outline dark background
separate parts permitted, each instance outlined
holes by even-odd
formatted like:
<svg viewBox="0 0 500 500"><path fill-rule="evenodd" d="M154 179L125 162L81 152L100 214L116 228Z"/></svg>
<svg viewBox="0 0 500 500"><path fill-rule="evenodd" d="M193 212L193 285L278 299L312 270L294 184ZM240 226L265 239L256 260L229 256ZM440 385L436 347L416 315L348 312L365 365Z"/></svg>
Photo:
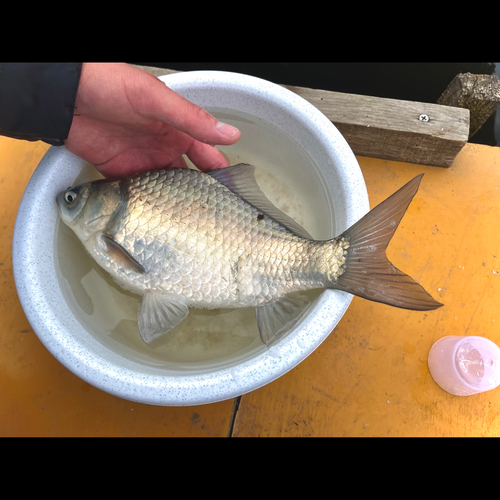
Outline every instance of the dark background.
<svg viewBox="0 0 500 500"><path fill-rule="evenodd" d="M231 63L209 62L195 63L173 62L162 63L156 62L137 62L134 63L185 71L192 70L217 70L237 72L256 76L277 83L329 90L341 92L423 102L435 103L444 90L457 74L469 72L476 74L496 74L500 77L500 63L464 62L415 62L407 63L381 62L377 63L321 62L304 63L300 62L269 62L261 63L253 62ZM495 146L500 146L500 114L498 109L485 123L479 131L471 138L470 142Z"/></svg>

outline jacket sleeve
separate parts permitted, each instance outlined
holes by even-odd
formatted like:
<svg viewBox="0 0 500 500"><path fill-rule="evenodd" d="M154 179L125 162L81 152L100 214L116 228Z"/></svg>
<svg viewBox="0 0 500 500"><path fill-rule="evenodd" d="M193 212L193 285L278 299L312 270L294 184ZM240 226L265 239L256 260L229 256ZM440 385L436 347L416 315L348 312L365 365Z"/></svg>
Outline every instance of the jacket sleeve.
<svg viewBox="0 0 500 500"><path fill-rule="evenodd" d="M0 134L18 139L33 141L41 140L55 146L63 145L68 136L74 113L74 107L81 71L82 63L0 63Z"/></svg>

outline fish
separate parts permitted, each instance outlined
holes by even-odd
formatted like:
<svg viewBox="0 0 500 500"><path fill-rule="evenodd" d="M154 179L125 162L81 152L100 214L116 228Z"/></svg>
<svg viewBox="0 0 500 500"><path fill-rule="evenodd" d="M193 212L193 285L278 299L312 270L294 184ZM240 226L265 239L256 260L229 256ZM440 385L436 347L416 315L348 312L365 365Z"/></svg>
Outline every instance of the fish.
<svg viewBox="0 0 500 500"><path fill-rule="evenodd" d="M313 289L337 289L370 300L401 308L421 311L432 310L442 306L419 284L391 264L386 255L386 249L398 225L419 187L423 174L416 177L338 236L327 240L314 240L305 229L270 202L256 182L254 165L240 164L207 172L187 168L163 168L114 180L103 179L70 187L57 195L56 199L62 221L71 228L94 260L124 289L142 296L138 313L138 329L143 342L150 344L171 330L187 316L190 308L254 308L261 341L269 347L281 339L302 316L311 302L302 292Z"/></svg>

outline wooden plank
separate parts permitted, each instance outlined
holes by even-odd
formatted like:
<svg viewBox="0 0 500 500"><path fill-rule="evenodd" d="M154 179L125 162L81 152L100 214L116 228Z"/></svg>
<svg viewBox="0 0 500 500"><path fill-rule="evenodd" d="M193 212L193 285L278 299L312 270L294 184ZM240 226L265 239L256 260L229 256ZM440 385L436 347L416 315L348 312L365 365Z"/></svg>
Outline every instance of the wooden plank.
<svg viewBox="0 0 500 500"><path fill-rule="evenodd" d="M470 110L470 124L469 139L479 130L487 119L493 114L500 104L500 79L495 75L481 75L466 73L464 74L458 74L452 81L440 97L437 102L444 105L464 108Z"/></svg>
<svg viewBox="0 0 500 500"><path fill-rule="evenodd" d="M322 111L335 125L343 135L356 155L443 167L450 167L456 156L467 142L469 134L469 110L460 108L430 103L424 103L351 94L286 85L283 86L301 96ZM158 76L175 72L167 69L138 66Z"/></svg>
<svg viewBox="0 0 500 500"><path fill-rule="evenodd" d="M158 77L163 75L175 73L180 72L180 71L163 68L150 66L142 65L134 65L134 66L139 68L152 74Z"/></svg>
<svg viewBox="0 0 500 500"><path fill-rule="evenodd" d="M300 87L286 86L322 111L335 125L343 135L356 155L443 167L449 167L468 140L469 110L430 103L424 103L351 94L304 88Z"/></svg>

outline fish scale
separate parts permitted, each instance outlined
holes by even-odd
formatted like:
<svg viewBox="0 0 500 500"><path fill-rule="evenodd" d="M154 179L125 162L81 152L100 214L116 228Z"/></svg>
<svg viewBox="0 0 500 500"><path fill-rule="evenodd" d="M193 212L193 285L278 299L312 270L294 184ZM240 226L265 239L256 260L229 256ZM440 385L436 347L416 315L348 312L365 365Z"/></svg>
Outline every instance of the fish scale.
<svg viewBox="0 0 500 500"><path fill-rule="evenodd" d="M311 245L268 217L258 218L260 211L237 197L229 189L210 177L193 170L183 169L181 171L163 170L128 179L124 186L125 197L130 199L127 208L116 222L110 234L154 276L136 278L142 285L182 295L188 302L207 307L253 306L270 301L280 295L301 289L299 280L290 280L287 271L288 254L293 255L294 265L306 261L301 254L307 254ZM154 232L154 239L148 243L144 238L148 232ZM239 263L236 275L232 262ZM184 258L185 254L191 256L188 265ZM270 259L270 252L277 254L275 259ZM152 192L159 192L161 196L152 196ZM178 271L184 267L184 274Z"/></svg>

